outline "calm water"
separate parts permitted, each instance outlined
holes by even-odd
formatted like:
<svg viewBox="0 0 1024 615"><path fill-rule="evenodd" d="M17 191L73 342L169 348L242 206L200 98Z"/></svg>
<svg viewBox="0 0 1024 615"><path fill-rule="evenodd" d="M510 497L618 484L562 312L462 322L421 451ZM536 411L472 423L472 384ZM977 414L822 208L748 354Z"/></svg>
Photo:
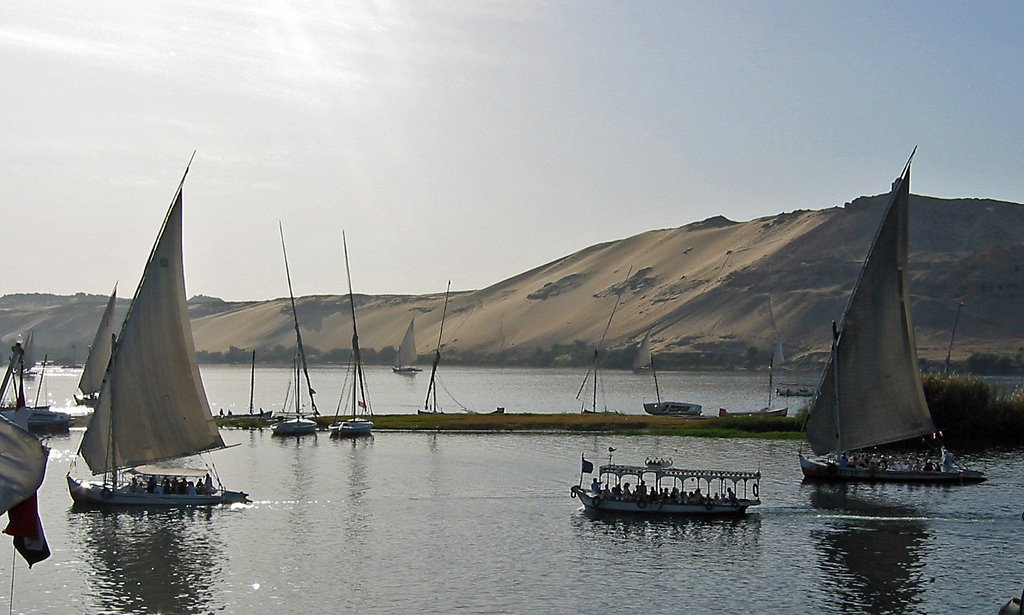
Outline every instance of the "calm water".
<svg viewBox="0 0 1024 615"><path fill-rule="evenodd" d="M253 505L207 510L108 512L72 512L63 480L83 432L53 438L47 478L40 492L40 508L53 556L30 571L18 559L14 605L16 613L164 613L429 612L540 613L607 612L630 605L649 613L716 613L744 610L771 613L992 613L1024 584L1020 537L1024 464L1018 451L963 458L968 465L989 472L990 482L966 487L854 486L843 488L802 485L796 460L800 442L718 441L678 437L582 435L381 433L359 441L332 441L325 433L298 439L274 439L269 432L223 431L227 443L239 445L211 456L226 486L251 492ZM742 520L589 519L567 492L579 478L579 454L597 462L607 461L608 447L616 447L615 462L635 462L652 455L672 457L678 465L762 470L762 505ZM510 411L557 411L571 402L581 379L577 372L453 370L445 382L465 405L483 410L502 404ZM667 377L670 395L717 408L728 391L737 405L763 403L764 378L749 374L672 374ZM414 411L427 379L422 374L411 381L380 370L371 382L377 412ZM203 368L213 407L248 409L248 369ZM257 405L279 407L289 375L284 370L257 370ZM627 405L643 394L634 374L615 374L616 403ZM54 374L48 390L54 399L69 394L77 379ZM318 381L322 410L341 387ZM0 568L10 575L11 557Z"/></svg>

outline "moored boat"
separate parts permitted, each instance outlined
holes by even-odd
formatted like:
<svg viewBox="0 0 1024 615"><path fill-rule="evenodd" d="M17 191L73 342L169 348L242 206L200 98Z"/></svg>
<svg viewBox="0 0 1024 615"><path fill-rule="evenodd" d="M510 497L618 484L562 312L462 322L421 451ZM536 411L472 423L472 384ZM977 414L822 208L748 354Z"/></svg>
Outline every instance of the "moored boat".
<svg viewBox="0 0 1024 615"><path fill-rule="evenodd" d="M571 487L571 497L580 499L587 513L633 514L675 516L742 516L749 507L760 505L759 492L760 472L673 468L671 460L650 459L643 465L606 464L600 467L598 475L588 489L582 486L582 474L593 470L592 464L584 459L580 484ZM634 480L632 486L627 479Z"/></svg>
<svg viewBox="0 0 1024 615"><path fill-rule="evenodd" d="M328 428L332 438L347 437L354 437L371 435L374 425L373 421L369 418L372 414L367 385L362 363L358 335L356 315L347 248L347 241L343 230L342 236L352 325L352 357L349 374L351 383L351 418L339 421L339 415L344 397L344 390L333 422ZM359 416L361 411L366 416Z"/></svg>
<svg viewBox="0 0 1024 615"><path fill-rule="evenodd" d="M721 418L733 417L752 416L786 417L788 413L788 407L780 408L766 408L758 410L750 411L731 411L725 408L720 408L718 416Z"/></svg>
<svg viewBox="0 0 1024 615"><path fill-rule="evenodd" d="M702 415L702 406L696 403L667 401L660 400L656 402L649 402L643 404L644 411L649 414L657 416L672 416L695 417Z"/></svg>

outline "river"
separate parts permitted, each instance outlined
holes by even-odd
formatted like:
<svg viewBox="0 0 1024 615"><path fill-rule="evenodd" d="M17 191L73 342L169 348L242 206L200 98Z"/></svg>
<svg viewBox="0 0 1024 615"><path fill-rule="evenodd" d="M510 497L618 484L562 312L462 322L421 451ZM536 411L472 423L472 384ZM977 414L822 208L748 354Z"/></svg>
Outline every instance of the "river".
<svg viewBox="0 0 1024 615"><path fill-rule="evenodd" d="M993 613L1024 585L1024 570L1015 540L1023 528L1020 489L1024 467L1018 450L960 457L961 462L988 473L990 480L979 485L950 487L891 485L814 486L802 484L796 457L804 442L652 436L381 432L362 440L332 441L326 434L281 440L264 431L223 430L224 439L233 447L210 456L226 487L250 492L253 504L205 510L86 512L72 510L64 479L83 433L77 429L48 439L51 453L39 509L53 555L29 570L17 559L13 610L28 613L416 613L420 612L535 613L609 612L620 608L648 613L718 613L739 610L772 613ZM580 457L607 463L611 446L616 463L640 462L647 456L671 457L677 466L761 470L761 505L737 520L592 519L581 513L568 488L580 479ZM583 376L575 371L452 369L445 384L466 406L482 410L503 404L508 411L567 411ZM764 375L734 374L665 374L663 393L717 409L718 405L763 405ZM371 391L377 412L414 412L428 376L406 378L374 369ZM246 367L203 367L204 378L214 409L248 412L249 372ZM256 406L280 407L289 378L289 370L257 369ZM646 376L615 372L605 382L611 405L626 406L645 394ZM43 390L59 404L78 381L54 372ZM312 374L321 400L341 390L319 368ZM0 567L10 579L11 557Z"/></svg>

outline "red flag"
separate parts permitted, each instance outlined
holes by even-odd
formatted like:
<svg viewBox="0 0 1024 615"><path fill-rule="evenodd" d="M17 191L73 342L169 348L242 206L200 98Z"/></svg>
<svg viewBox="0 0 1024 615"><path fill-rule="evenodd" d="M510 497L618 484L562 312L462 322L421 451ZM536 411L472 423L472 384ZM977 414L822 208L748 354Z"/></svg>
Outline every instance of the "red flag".
<svg viewBox="0 0 1024 615"><path fill-rule="evenodd" d="M358 400L358 406L361 408L366 409L366 405L364 401L360 400L359 402Z"/></svg>
<svg viewBox="0 0 1024 615"><path fill-rule="evenodd" d="M30 497L8 510L9 523L3 532L14 537L13 541L16 549L28 563L29 567L48 558L51 554L43 532L41 521L38 515L37 496L34 492Z"/></svg>

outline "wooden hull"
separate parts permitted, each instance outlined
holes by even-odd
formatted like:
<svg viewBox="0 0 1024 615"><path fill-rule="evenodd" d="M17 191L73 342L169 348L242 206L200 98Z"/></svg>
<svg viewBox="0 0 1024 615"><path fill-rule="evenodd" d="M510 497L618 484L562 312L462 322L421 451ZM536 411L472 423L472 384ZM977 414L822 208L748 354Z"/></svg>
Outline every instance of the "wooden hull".
<svg viewBox="0 0 1024 615"><path fill-rule="evenodd" d="M833 462L823 459L809 459L799 455L800 465L805 479L814 481L837 482L885 482L935 484L962 484L984 482L986 478L983 473L972 470L959 470L955 472L894 470L873 470L866 468L840 467Z"/></svg>
<svg viewBox="0 0 1024 615"><path fill-rule="evenodd" d="M788 407L784 408L770 410L766 409L755 411L742 411L736 412L730 411L724 408L720 408L719 413L720 418L732 417L749 416L785 417L788 413Z"/></svg>
<svg viewBox="0 0 1024 615"><path fill-rule="evenodd" d="M141 491L132 493L126 490L105 488L102 483L76 480L69 475L67 479L69 491L75 505L87 507L161 507L166 508L184 506L212 506L224 504L249 502L247 494L241 492L221 491L213 495L194 495L158 494Z"/></svg>
<svg viewBox="0 0 1024 615"><path fill-rule="evenodd" d="M684 504L670 501L655 500L650 502L625 499L603 498L579 486L572 486L571 491L573 497L579 497L587 513L605 513L662 516L694 516L698 517L717 516L743 516L748 507L761 504L759 499L738 499L735 503L725 502L704 504L700 503L688 503Z"/></svg>

